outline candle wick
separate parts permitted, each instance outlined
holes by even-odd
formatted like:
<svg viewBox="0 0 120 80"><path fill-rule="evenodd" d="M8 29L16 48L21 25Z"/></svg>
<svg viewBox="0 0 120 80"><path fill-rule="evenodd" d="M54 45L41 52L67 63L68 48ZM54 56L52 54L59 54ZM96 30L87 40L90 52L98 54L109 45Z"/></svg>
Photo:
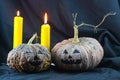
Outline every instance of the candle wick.
<svg viewBox="0 0 120 80"><path fill-rule="evenodd" d="M46 25L47 25L47 23L43 23Z"/></svg>

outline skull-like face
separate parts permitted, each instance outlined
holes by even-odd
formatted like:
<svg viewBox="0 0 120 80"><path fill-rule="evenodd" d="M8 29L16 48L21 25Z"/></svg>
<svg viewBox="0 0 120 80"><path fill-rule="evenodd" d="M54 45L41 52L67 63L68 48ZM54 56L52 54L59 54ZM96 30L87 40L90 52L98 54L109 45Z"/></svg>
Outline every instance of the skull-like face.
<svg viewBox="0 0 120 80"><path fill-rule="evenodd" d="M74 64L72 65L76 64L74 65L81 64L82 58L81 57L81 53L79 47L78 46L80 45L72 44L68 44L66 45L65 45L61 48L58 50L58 55L57 53L58 59L58 60L61 64L65 65L70 64Z"/></svg>
<svg viewBox="0 0 120 80"><path fill-rule="evenodd" d="M39 72L43 70L47 70L45 69L49 68L50 64L50 61L51 59L49 51L44 47L39 45L40 44L35 44L29 45L23 44L21 45L9 52L7 60L8 67L9 66L15 70L20 72L24 71L22 72Z"/></svg>
<svg viewBox="0 0 120 80"><path fill-rule="evenodd" d="M45 49L40 47L40 45L33 44L35 45L35 48L34 48L31 46L27 47L25 53L24 51L24 55L27 54L26 56L27 58L25 59L28 59L28 63L33 66L39 66L42 65L40 66L44 65L45 61L49 59L49 57L50 57L48 53L50 52L46 52L46 50ZM30 48L31 47L33 48Z"/></svg>
<svg viewBox="0 0 120 80"><path fill-rule="evenodd" d="M75 48L72 52L71 50L70 52L65 49L63 52L63 58L61 60L62 63L65 64L80 64L81 62L81 60L79 56L80 52L76 49Z"/></svg>

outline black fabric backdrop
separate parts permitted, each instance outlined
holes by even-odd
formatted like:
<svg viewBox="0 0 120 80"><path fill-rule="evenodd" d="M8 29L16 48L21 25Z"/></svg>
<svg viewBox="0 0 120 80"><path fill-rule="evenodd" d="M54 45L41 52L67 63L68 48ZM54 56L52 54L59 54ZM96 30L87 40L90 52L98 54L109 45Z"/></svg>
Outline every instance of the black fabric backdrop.
<svg viewBox="0 0 120 80"><path fill-rule="evenodd" d="M120 0L0 0L0 52L0 63L2 63L0 67L0 80L57 80L74 80L120 80L120 30L120 7L119 2ZM97 33L94 33L94 29L89 27L83 27L79 28L79 37L85 36L86 37L91 37L95 38L100 42L104 49L104 57L102 61L99 65L98 67L93 70L80 73L81 72L70 72L60 71L56 70L56 67L52 66L51 66L50 70L43 72L34 74L18 73L17 73L10 69L9 68L6 64L6 60L8 52L12 49L13 31L13 18L16 14L16 10L20 10L21 14L24 18L23 42L26 43L32 35L36 32L40 35L40 27L43 23L43 17L45 12L47 12L49 16L49 20L48 22L51 26L51 49L57 42L73 37L73 20L72 13L78 13L77 22L79 24L82 22L93 24L98 24L102 19L105 14L112 11L118 13L114 16L109 16L101 26L97 29Z"/></svg>

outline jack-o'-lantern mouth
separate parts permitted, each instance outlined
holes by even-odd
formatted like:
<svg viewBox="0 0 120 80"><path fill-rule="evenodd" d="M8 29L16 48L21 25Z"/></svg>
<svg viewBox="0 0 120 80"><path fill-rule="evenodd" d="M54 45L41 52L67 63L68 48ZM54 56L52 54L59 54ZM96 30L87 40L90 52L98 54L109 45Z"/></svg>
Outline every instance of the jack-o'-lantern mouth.
<svg viewBox="0 0 120 80"><path fill-rule="evenodd" d="M81 59L75 59L77 60L69 59L61 59L61 62L64 64L80 64L81 63Z"/></svg>
<svg viewBox="0 0 120 80"><path fill-rule="evenodd" d="M38 66L42 64L44 62L40 60L32 60L34 61L30 61L29 63L34 66Z"/></svg>
<svg viewBox="0 0 120 80"><path fill-rule="evenodd" d="M32 65L37 66L42 64L43 62L43 60L39 59L37 55L36 55L33 60L32 59L29 63Z"/></svg>

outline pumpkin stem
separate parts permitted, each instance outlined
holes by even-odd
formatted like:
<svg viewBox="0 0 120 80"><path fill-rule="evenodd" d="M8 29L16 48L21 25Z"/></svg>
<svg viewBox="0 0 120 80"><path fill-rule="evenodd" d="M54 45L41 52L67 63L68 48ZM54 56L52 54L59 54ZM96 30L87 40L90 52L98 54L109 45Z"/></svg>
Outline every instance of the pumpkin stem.
<svg viewBox="0 0 120 80"><path fill-rule="evenodd" d="M78 25L74 25L74 33L74 38L72 42L75 43L76 43L80 42L78 36L78 29L79 28L75 27L76 26Z"/></svg>
<svg viewBox="0 0 120 80"><path fill-rule="evenodd" d="M32 44L33 40L36 38L38 38L37 33L35 33L30 39L27 44Z"/></svg>
<svg viewBox="0 0 120 80"><path fill-rule="evenodd" d="M72 14L74 19L73 23L74 25L74 38L72 42L75 43L76 43L80 42L78 36L78 25L76 25L76 21L77 13L73 14Z"/></svg>

